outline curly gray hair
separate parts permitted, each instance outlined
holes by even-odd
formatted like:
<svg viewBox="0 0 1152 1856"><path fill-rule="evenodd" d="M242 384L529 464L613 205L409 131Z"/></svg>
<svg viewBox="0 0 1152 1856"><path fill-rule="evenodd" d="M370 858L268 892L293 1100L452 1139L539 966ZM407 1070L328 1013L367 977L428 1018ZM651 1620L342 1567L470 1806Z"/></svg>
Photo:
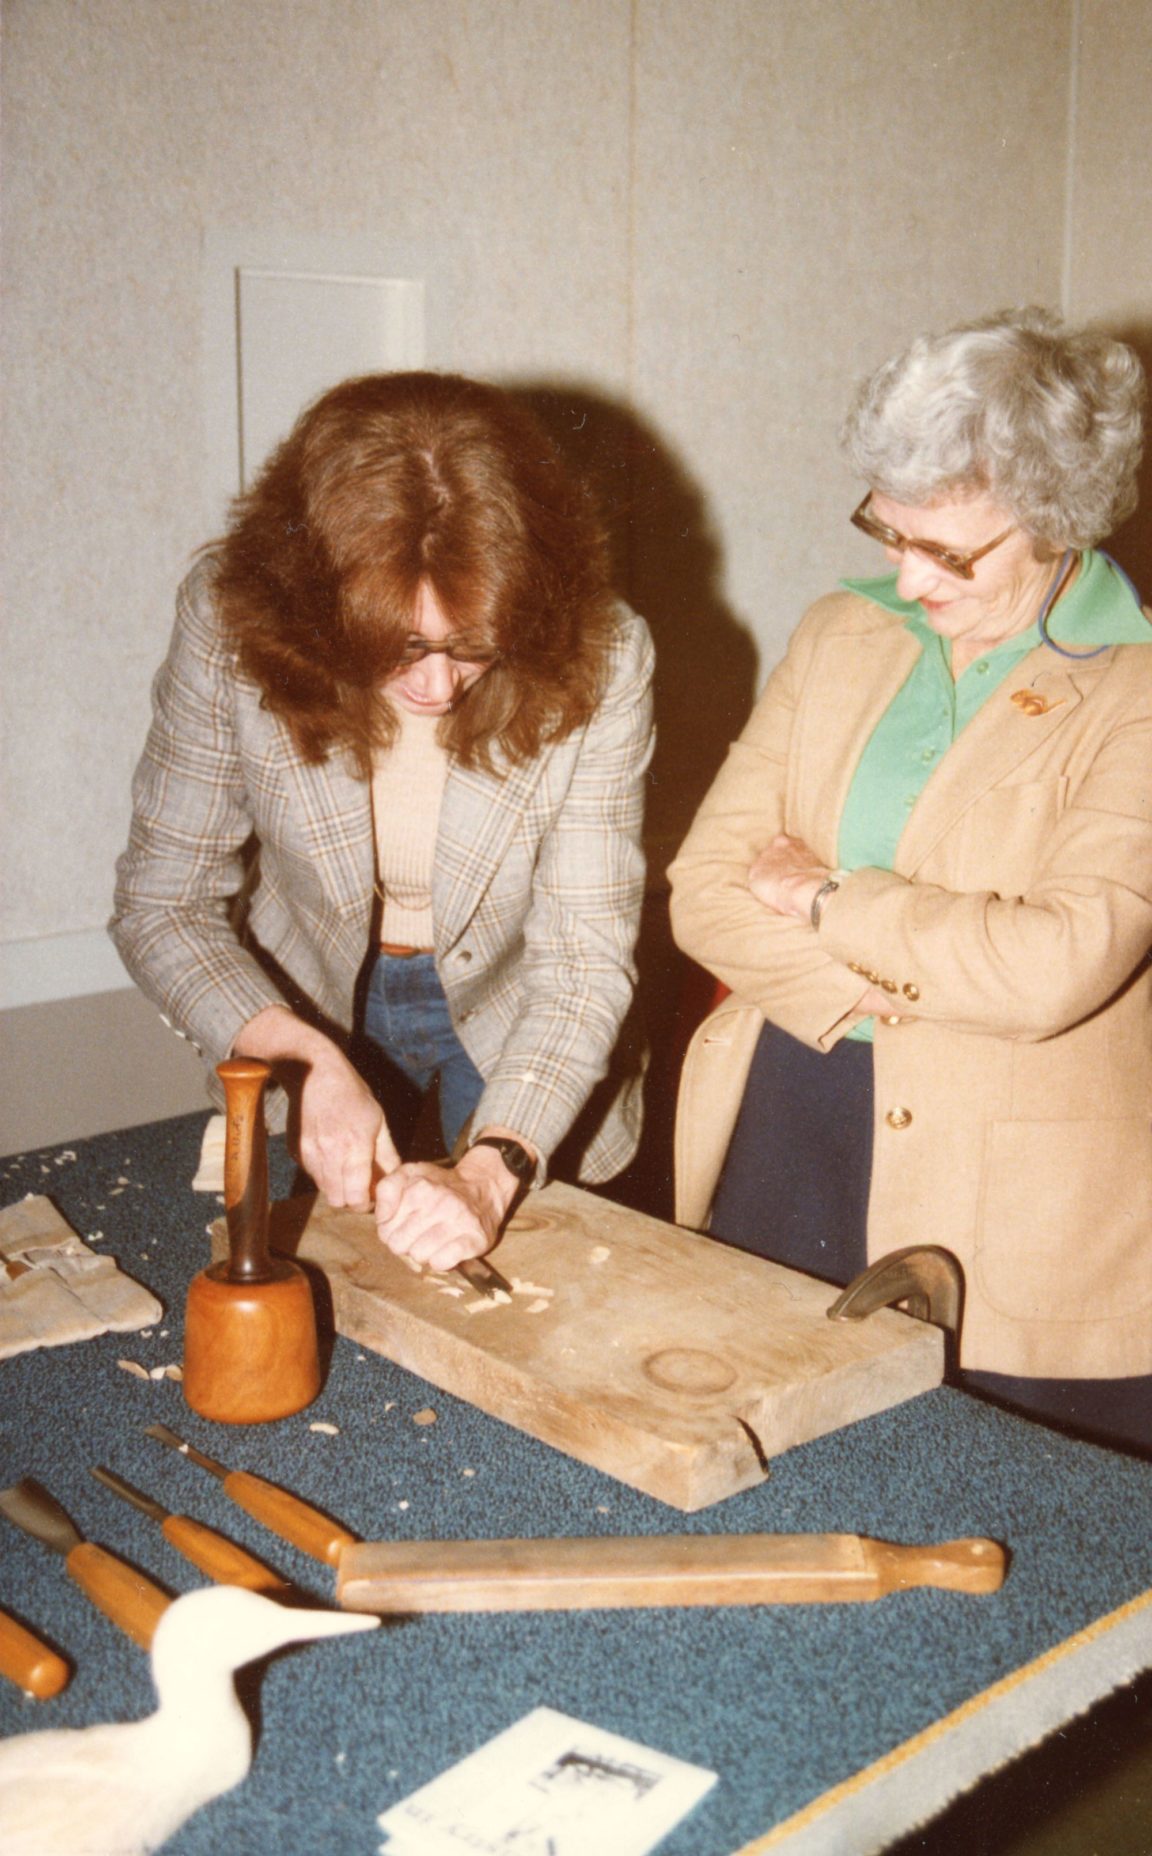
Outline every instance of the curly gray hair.
<svg viewBox="0 0 1152 1856"><path fill-rule="evenodd" d="M843 447L856 472L874 489L912 507L958 495L987 492L1037 539L1060 548L1089 546L1107 536L1137 505L1136 475L1141 455L1145 380L1134 350L1096 331L1068 328L1051 311L1032 307L998 312L937 335L921 335L862 384L841 432Z"/></svg>

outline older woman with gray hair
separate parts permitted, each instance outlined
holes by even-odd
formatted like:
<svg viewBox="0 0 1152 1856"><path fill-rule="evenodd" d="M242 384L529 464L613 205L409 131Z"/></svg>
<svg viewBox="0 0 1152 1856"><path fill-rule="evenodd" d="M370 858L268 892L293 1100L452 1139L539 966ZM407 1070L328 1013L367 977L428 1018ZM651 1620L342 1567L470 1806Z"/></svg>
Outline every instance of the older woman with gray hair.
<svg viewBox="0 0 1152 1856"><path fill-rule="evenodd" d="M1131 1447L1152 1449L1152 654L1152 627L1125 575L1096 544L1134 509L1145 383L1135 355L1124 345L1035 309L998 314L913 343L864 384L844 427L846 454L869 489L850 519L885 552L887 574L848 582L809 610L701 808L670 875L678 942L731 990L696 1036L685 1067L677 1139L678 1217L728 1242L842 1284L883 1254L909 1244L945 1245L966 1273L961 1379L972 1389L1069 1429Z"/></svg>

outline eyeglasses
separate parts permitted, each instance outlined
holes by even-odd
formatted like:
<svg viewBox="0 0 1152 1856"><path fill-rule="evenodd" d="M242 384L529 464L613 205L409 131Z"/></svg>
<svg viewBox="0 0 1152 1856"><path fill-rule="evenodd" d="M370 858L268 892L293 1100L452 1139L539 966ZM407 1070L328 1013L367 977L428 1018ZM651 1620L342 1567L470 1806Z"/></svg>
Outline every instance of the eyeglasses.
<svg viewBox="0 0 1152 1856"><path fill-rule="evenodd" d="M397 659L398 667L405 668L411 667L429 656L443 655L453 662L487 669L501 658L501 652L485 642L452 636L440 641L433 641L420 634L409 634Z"/></svg>
<svg viewBox="0 0 1152 1856"><path fill-rule="evenodd" d="M973 580L975 563L988 554L1016 531L1018 525L1013 525L981 547L964 554L932 540L907 537L864 513L872 495L868 492L850 518L853 525L872 539L897 552L911 551L926 558L964 580Z"/></svg>

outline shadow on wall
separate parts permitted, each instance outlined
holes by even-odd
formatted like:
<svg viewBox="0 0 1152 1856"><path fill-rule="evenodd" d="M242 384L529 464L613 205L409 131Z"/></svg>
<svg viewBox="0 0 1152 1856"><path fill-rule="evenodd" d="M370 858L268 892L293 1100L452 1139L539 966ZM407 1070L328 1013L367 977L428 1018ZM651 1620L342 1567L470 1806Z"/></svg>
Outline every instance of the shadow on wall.
<svg viewBox="0 0 1152 1856"><path fill-rule="evenodd" d="M578 387L527 382L514 389L552 436L570 466L593 485L608 526L613 550L616 586L651 627L656 652L655 701L657 744L649 785L646 832L652 864L637 953L640 1008L651 1050L641 1147L629 1170L608 1185L607 1197L667 1220L672 1216L672 1161L676 1087L687 1038L711 1002L716 983L672 944L663 874L757 694L758 655L754 639L726 604L722 592L722 560L704 494L659 435L627 407Z"/></svg>
<svg viewBox="0 0 1152 1856"><path fill-rule="evenodd" d="M514 389L550 433L570 466L593 485L610 532L617 588L650 625L656 649L655 701L657 744L648 797L647 836L655 858L673 856L731 741L746 721L756 692L758 661L755 640L725 604L721 588L722 562L704 495L663 440L629 408L581 388L524 382Z"/></svg>
<svg viewBox="0 0 1152 1856"><path fill-rule="evenodd" d="M1144 456L1139 473L1139 504L1136 511L1105 545L1133 581L1144 604L1152 607L1152 409L1150 409ZM1131 345L1141 361L1152 393L1152 328L1146 323L1127 325L1104 324L1110 335Z"/></svg>

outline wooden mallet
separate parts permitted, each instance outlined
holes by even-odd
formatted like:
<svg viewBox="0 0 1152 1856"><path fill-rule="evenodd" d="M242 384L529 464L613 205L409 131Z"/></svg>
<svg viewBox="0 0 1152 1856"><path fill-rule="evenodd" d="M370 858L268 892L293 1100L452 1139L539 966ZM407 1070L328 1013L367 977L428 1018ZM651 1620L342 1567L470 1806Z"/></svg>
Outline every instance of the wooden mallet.
<svg viewBox="0 0 1152 1856"><path fill-rule="evenodd" d="M188 1405L203 1417L219 1422L240 1424L279 1419L305 1408L317 1394L321 1384L315 1310L311 1288L303 1270L289 1258L268 1252L268 1160L262 1101L271 1070L259 1060L234 1058L217 1065L226 1099L225 1201L229 1258L202 1271L190 1284L186 1307L183 1390Z"/></svg>

